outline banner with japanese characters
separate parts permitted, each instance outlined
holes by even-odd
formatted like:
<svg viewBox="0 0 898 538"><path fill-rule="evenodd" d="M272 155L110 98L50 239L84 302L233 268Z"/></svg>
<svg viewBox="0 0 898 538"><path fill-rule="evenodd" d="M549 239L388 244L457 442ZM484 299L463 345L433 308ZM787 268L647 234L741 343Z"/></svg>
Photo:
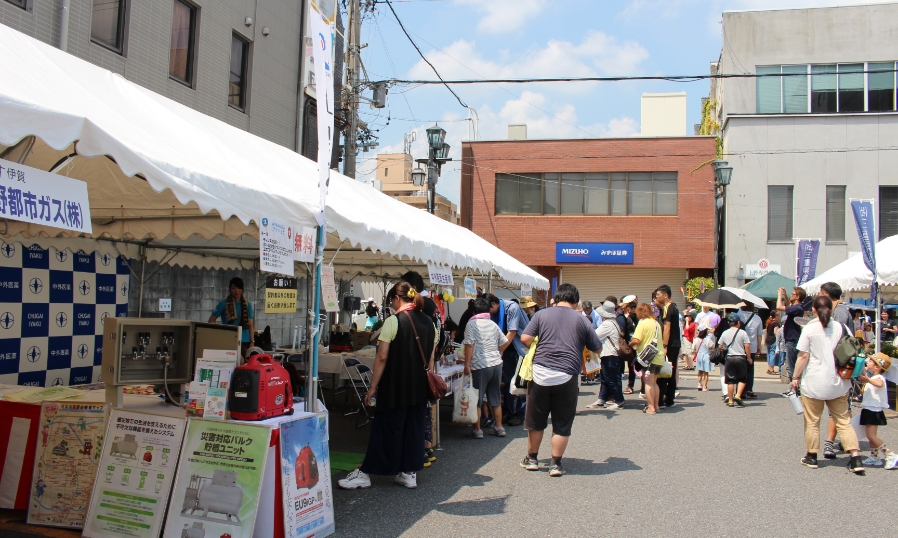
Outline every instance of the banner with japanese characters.
<svg viewBox="0 0 898 538"><path fill-rule="evenodd" d="M297 309L297 279L277 276L270 276L266 278L265 299L265 314L278 313L291 313L295 314Z"/></svg>
<svg viewBox="0 0 898 538"><path fill-rule="evenodd" d="M431 263L427 264L429 275L429 280L434 287L439 286L454 286L454 280L451 267L447 267Z"/></svg>
<svg viewBox="0 0 898 538"><path fill-rule="evenodd" d="M329 458L327 412L280 423L280 439L281 469L280 478L284 503L284 517L285 537L290 538L324 537L333 534L335 529Z"/></svg>
<svg viewBox="0 0 898 538"><path fill-rule="evenodd" d="M310 2L308 11L313 54L317 111L318 153L317 157L319 184L319 213L315 216L319 226L325 226L326 197L328 192L334 127L334 91L333 54L335 37L330 23L322 18L327 15L318 11L317 3ZM320 2L322 6L326 3L332 6L333 2Z"/></svg>
<svg viewBox="0 0 898 538"><path fill-rule="evenodd" d="M316 236L316 227L296 226L294 229L294 261L313 263L315 260Z"/></svg>
<svg viewBox="0 0 898 538"><path fill-rule="evenodd" d="M0 218L2 218L86 233L92 233L87 183L13 162L0 159Z"/></svg>
<svg viewBox="0 0 898 538"><path fill-rule="evenodd" d="M270 427L231 422L225 422L190 418L177 465L177 474L171 496L163 536L229 536L233 538L252 538L271 433Z"/></svg>
<svg viewBox="0 0 898 538"><path fill-rule="evenodd" d="M186 423L185 418L145 413L114 408L110 413L96 479L82 535L91 538L154 538L160 535L163 523L164 510L168 503Z"/></svg>
<svg viewBox="0 0 898 538"><path fill-rule="evenodd" d="M797 243L796 280L796 285L801 286L815 277L816 273L816 269L821 241L818 239L799 239Z"/></svg>
<svg viewBox="0 0 898 538"><path fill-rule="evenodd" d="M290 276L294 276L294 253L293 228L278 220L263 216L259 220L260 271L269 272Z"/></svg>

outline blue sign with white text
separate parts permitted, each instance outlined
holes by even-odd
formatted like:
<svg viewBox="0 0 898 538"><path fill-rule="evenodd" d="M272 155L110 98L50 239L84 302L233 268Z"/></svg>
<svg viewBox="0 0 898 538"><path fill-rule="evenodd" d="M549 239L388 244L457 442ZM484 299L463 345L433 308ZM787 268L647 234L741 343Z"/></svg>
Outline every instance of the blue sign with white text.
<svg viewBox="0 0 898 538"><path fill-rule="evenodd" d="M564 243L558 242L556 246L556 262L561 263L615 264L634 264L633 243Z"/></svg>

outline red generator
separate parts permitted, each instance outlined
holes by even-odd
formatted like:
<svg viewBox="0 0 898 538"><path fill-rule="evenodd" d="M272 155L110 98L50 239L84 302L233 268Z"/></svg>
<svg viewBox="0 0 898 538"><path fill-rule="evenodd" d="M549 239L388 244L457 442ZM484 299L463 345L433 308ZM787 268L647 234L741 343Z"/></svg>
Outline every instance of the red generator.
<svg viewBox="0 0 898 538"><path fill-rule="evenodd" d="M295 474L297 489L306 488L310 489L317 485L319 481L319 472L317 463L317 459L309 445L302 448L295 461Z"/></svg>
<svg viewBox="0 0 898 538"><path fill-rule="evenodd" d="M238 420L262 420L286 414L293 414L293 392L288 372L268 354L259 354L249 358L246 364L237 367L232 375L229 391L228 404L232 418Z"/></svg>

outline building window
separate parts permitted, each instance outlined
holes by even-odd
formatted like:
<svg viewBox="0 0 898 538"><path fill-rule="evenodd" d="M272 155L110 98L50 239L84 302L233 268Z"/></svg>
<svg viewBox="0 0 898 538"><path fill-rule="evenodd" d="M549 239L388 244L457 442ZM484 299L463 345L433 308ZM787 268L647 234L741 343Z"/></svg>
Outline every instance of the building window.
<svg viewBox="0 0 898 538"><path fill-rule="evenodd" d="M837 80L836 69L836 65L813 65L811 68L812 85L811 96L811 113L833 113L837 111L836 90Z"/></svg>
<svg viewBox="0 0 898 538"><path fill-rule="evenodd" d="M784 97L783 106L784 113L807 113L809 104L808 99L808 88L807 65L798 65L796 66L783 66L782 71L784 75L791 75L782 77L783 81L783 93Z"/></svg>
<svg viewBox="0 0 898 538"><path fill-rule="evenodd" d="M196 45L195 41L197 8L180 0L174 0L171 30L170 53L170 68L169 73L170 77L189 86L193 86L194 65L196 54Z"/></svg>
<svg viewBox="0 0 898 538"><path fill-rule="evenodd" d="M772 76L760 76L756 78L757 94L757 109L759 114L782 113L782 77ZM772 75L781 73L781 66L758 66L755 71L759 75Z"/></svg>
<svg viewBox="0 0 898 538"><path fill-rule="evenodd" d="M879 240L898 235L898 186L880 186L879 190L880 198Z"/></svg>
<svg viewBox="0 0 898 538"><path fill-rule="evenodd" d="M768 186L768 241L792 241L793 237L793 186Z"/></svg>
<svg viewBox="0 0 898 538"><path fill-rule="evenodd" d="M846 199L846 186L826 186L826 241L831 242L845 242Z"/></svg>
<svg viewBox="0 0 898 538"><path fill-rule="evenodd" d="M839 64L838 69L839 86L838 109L841 112L862 112L865 110L864 105L864 63L858 64Z"/></svg>
<svg viewBox="0 0 898 538"><path fill-rule="evenodd" d="M5 1L19 8L27 10L28 8L28 0L7 0Z"/></svg>
<svg viewBox="0 0 898 538"><path fill-rule="evenodd" d="M229 87L229 105L242 111L245 110L246 100L246 86L249 44L236 34L232 34Z"/></svg>
<svg viewBox="0 0 898 538"><path fill-rule="evenodd" d="M891 111L895 109L895 63L890 62L888 63L868 63L868 111Z"/></svg>
<svg viewBox="0 0 898 538"><path fill-rule="evenodd" d="M123 52L125 22L126 18L126 0L93 0L91 24L91 38L93 42L119 53Z"/></svg>
<svg viewBox="0 0 898 538"><path fill-rule="evenodd" d="M588 173L500 174L496 175L496 214L542 215L677 215L677 188L678 180L676 172L653 172L609 173Z"/></svg>
<svg viewBox="0 0 898 538"><path fill-rule="evenodd" d="M387 177L388 175L389 168L386 168L385 166L384 171L384 177Z"/></svg>

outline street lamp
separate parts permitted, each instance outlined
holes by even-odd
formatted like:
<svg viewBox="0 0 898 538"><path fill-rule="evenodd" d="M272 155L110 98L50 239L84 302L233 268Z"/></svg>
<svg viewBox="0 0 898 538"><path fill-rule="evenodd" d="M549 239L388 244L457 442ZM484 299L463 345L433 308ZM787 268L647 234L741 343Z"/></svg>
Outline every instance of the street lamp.
<svg viewBox="0 0 898 538"><path fill-rule="evenodd" d="M427 211L432 214L434 213L435 186L438 180L440 173L442 164L450 160L448 157L450 146L445 143L446 131L436 124L426 130L428 145L428 159L415 159L418 164L426 164L426 170L421 170L419 176L415 176L416 172L413 172L413 180L416 185L422 185L426 180L427 190Z"/></svg>
<svg viewBox="0 0 898 538"><path fill-rule="evenodd" d="M716 185L725 187L730 185L733 168L729 166L727 161L718 159L711 164L714 166L715 179Z"/></svg>
<svg viewBox="0 0 898 538"><path fill-rule="evenodd" d="M445 139L446 131L436 124L434 126L429 128L426 131L430 150L439 150L443 145Z"/></svg>
<svg viewBox="0 0 898 538"><path fill-rule="evenodd" d="M719 250L720 228L722 220L720 214L725 202L726 188L731 182L733 169L726 160L717 159L712 162L714 170L715 181L714 186L715 204L714 211L715 220L714 229L714 285L716 289L719 284L718 276L719 270Z"/></svg>
<svg viewBox="0 0 898 538"><path fill-rule="evenodd" d="M411 173L412 177L412 181L415 186L423 186L425 182L426 174L425 170L418 168L414 168Z"/></svg>
<svg viewBox="0 0 898 538"><path fill-rule="evenodd" d="M435 152L435 157L438 159L444 159L448 158L450 148L450 144L442 143L440 148Z"/></svg>

